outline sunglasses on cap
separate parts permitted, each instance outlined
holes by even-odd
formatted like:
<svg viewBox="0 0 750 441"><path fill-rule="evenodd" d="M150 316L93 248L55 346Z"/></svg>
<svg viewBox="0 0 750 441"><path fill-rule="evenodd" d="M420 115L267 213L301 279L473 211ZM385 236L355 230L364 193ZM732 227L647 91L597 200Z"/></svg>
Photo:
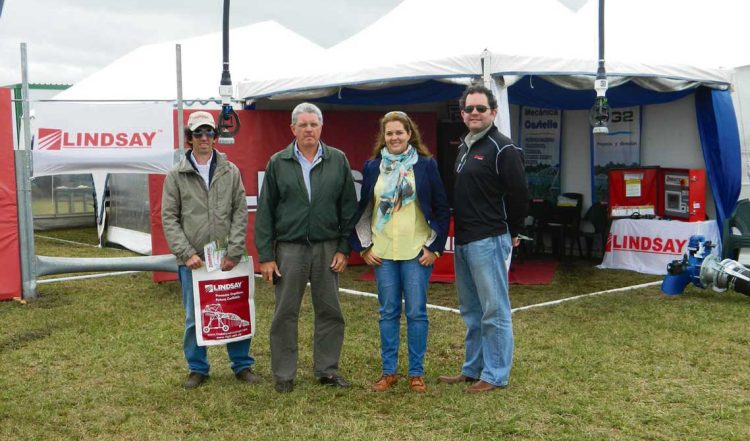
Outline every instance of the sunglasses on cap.
<svg viewBox="0 0 750 441"><path fill-rule="evenodd" d="M201 138L204 136L208 136L206 137L213 138L216 134L215 130L211 129L202 129L200 130L196 130L192 132L192 136L197 138Z"/></svg>
<svg viewBox="0 0 750 441"><path fill-rule="evenodd" d="M464 113L471 113L476 109L478 113L482 114L489 110L489 107L482 105L472 106L474 105L468 105L463 108Z"/></svg>

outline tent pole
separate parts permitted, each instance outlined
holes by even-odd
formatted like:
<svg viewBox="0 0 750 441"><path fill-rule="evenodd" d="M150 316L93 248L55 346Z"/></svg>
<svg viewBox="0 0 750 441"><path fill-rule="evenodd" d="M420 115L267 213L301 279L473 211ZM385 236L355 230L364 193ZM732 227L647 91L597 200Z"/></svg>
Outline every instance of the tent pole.
<svg viewBox="0 0 750 441"><path fill-rule="evenodd" d="M510 122L510 106L507 95L507 88L502 77L499 77L498 81L494 81L491 74L491 54L486 48L482 53L481 57L482 75L483 85L494 94L498 102L498 112L494 121L500 132L511 139L512 133Z"/></svg>
<svg viewBox="0 0 750 441"><path fill-rule="evenodd" d="M29 93L28 76L27 49L25 42L20 44L22 76L22 103L24 135L24 146L15 152L16 178L18 201L18 213L19 235L22 283L23 299L36 299L36 269L34 264L35 254L34 234L31 187L32 162Z"/></svg>
<svg viewBox="0 0 750 441"><path fill-rule="evenodd" d="M183 100L182 66L181 57L181 45L177 43L175 47L176 51L176 67L177 89L177 111L178 143L178 147L176 151L177 157L174 162L178 162L184 155L184 151L185 137L183 127L184 127Z"/></svg>
<svg viewBox="0 0 750 441"><path fill-rule="evenodd" d="M491 56L489 51L486 48L482 53L481 58L482 74L483 84L485 88L491 89L492 80L490 70L491 72Z"/></svg>

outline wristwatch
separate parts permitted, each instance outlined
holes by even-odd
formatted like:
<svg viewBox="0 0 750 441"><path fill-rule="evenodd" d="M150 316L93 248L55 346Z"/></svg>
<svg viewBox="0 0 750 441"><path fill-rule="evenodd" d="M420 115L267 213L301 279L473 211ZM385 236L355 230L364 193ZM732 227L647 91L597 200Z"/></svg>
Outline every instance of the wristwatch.
<svg viewBox="0 0 750 441"><path fill-rule="evenodd" d="M436 255L436 258L439 258L441 255L441 253L437 251L432 252Z"/></svg>

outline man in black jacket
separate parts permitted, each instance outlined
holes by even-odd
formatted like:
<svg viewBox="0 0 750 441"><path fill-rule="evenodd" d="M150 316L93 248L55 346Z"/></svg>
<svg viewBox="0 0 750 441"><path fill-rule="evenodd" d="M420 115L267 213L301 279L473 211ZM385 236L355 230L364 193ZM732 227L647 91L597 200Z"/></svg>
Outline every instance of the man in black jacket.
<svg viewBox="0 0 750 441"><path fill-rule="evenodd" d="M510 303L508 292L508 270L513 247L519 244L519 235L526 215L528 194L522 150L498 131L493 122L497 112L497 101L490 90L482 86L474 85L467 88L460 100L461 114L469 131L460 144L455 166L454 212L455 220L455 271L460 311L467 328L465 340L465 360L460 375L439 377L439 381L451 384L472 382L465 390L470 393L486 392L507 386L512 362L513 340Z"/></svg>

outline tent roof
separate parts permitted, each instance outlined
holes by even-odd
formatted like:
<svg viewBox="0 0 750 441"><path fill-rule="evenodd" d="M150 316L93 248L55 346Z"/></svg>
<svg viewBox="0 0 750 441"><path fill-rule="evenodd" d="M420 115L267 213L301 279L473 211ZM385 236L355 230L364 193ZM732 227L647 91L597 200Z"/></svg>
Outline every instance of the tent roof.
<svg viewBox="0 0 750 441"><path fill-rule="evenodd" d="M486 49L491 53L490 72L494 75L596 75L598 46L597 1L590 0L576 13L555 0L473 0L470 9L465 4L452 0L405 0L399 6L364 30L328 50L318 63L293 70L294 76L281 74L238 83L238 96L248 98L296 96L307 91L309 96L324 96L343 86L377 88L417 80L477 77L482 73L481 53ZM665 79L707 84L730 84L730 72L716 67L733 63L740 58L730 50L728 55L717 49L727 45L718 35L694 31L708 27L724 30L723 22L728 6L738 8L740 0L714 0L710 9L689 10L678 0L631 0L606 3L606 47L607 71L613 76ZM671 90L687 87L662 81L653 88ZM729 28L740 29L739 22L734 17ZM593 81L589 80L585 87L592 87Z"/></svg>
<svg viewBox="0 0 750 441"><path fill-rule="evenodd" d="M146 45L136 49L89 76L54 98L64 100L177 100L176 45L181 43L183 97L185 101L219 99L218 91L222 67L222 32L217 32L191 38ZM243 78L251 78L270 70L282 69L288 53L293 50L295 54L302 54L302 59L319 55L325 49L273 21L265 21L230 30L230 72L234 83Z"/></svg>

